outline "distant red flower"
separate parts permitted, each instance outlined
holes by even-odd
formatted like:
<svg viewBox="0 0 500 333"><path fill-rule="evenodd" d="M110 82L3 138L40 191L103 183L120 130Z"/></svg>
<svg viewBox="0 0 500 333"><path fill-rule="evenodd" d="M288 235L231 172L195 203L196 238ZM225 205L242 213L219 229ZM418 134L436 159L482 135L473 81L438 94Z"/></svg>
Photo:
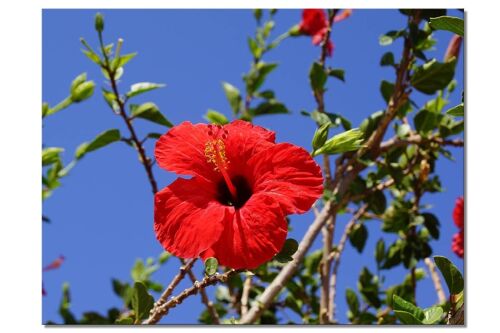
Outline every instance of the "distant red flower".
<svg viewBox="0 0 500 333"><path fill-rule="evenodd" d="M185 122L171 129L156 142L155 157L161 168L183 175L192 175L191 179L179 178L155 195L155 222L154 227L157 238L166 250L181 258L216 257L221 265L237 269L244 268L254 268L269 260L281 250L287 235L286 215L293 213L305 213L320 196L323 190L321 169L304 149L287 143L275 144L275 133L243 121L236 121L223 126L217 126Z"/></svg>
<svg viewBox="0 0 500 333"><path fill-rule="evenodd" d="M459 228L463 228L464 226L464 197L460 197L456 199L456 201L455 206L453 212L453 218L455 225Z"/></svg>
<svg viewBox="0 0 500 333"><path fill-rule="evenodd" d="M452 240L452 249L457 256L463 258L464 252L464 198L462 197L457 198L453 212L453 218L455 225L459 228L459 232L455 234Z"/></svg>
<svg viewBox="0 0 500 333"><path fill-rule="evenodd" d="M61 266L65 259L66 258L62 255L61 255L53 261L42 269L43 272L51 270L57 269ZM47 294L42 281L42 296L46 296Z"/></svg>
<svg viewBox="0 0 500 333"><path fill-rule="evenodd" d="M336 23L340 22L348 18L352 15L352 9L344 9L340 14L335 16L333 22Z"/></svg>
<svg viewBox="0 0 500 333"><path fill-rule="evenodd" d="M460 231L453 236L452 243L452 249L455 254L461 258L463 258L464 254L464 231L462 228Z"/></svg>
<svg viewBox="0 0 500 333"><path fill-rule="evenodd" d="M299 29L300 33L310 36L312 36L312 42L315 46L321 44L324 40L326 35L329 28L329 23L324 10L320 9L304 9L302 13L302 20L299 25ZM327 40L327 48L328 56L332 56L334 46L331 40Z"/></svg>

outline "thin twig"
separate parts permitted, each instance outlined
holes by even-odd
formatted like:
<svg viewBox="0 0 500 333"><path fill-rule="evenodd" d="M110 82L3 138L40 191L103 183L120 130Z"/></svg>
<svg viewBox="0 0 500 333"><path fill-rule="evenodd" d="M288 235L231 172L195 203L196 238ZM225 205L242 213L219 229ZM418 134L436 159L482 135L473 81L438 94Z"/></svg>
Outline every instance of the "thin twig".
<svg viewBox="0 0 500 333"><path fill-rule="evenodd" d="M155 304L153 310L158 307L164 304L172 293L175 288L184 278L186 274L192 267L196 261L198 259L192 259L190 260L186 263L181 259L183 266L180 267L179 272L170 283Z"/></svg>
<svg viewBox="0 0 500 333"><path fill-rule="evenodd" d="M330 284L329 301L330 305L329 307L331 312L329 313L330 319L329 317L330 322L335 322L335 306L336 286L339 266L340 264L340 257L345 247L348 238L354 227L356 223L365 213L369 205L366 204L359 208L352 218L346 225L343 233L337 247L335 251L330 254L331 258L328 259L334 260L333 268L333 272L331 277Z"/></svg>
<svg viewBox="0 0 500 333"><path fill-rule="evenodd" d="M446 298L441 282L440 278L437 272L436 267L433 261L429 258L425 258L424 261L427 266L431 276L437 295L439 304L443 304L446 302Z"/></svg>
<svg viewBox="0 0 500 333"><path fill-rule="evenodd" d="M243 289L241 299L241 316L244 316L248 311L249 298L250 292L252 285L252 275L248 274L246 277L243 287Z"/></svg>
<svg viewBox="0 0 500 333"><path fill-rule="evenodd" d="M144 321L143 324L155 324L173 308L180 304L187 298L192 295L196 294L201 290L211 285L214 285L220 282L226 282L229 277L241 271L232 269L223 274L216 273L215 275L205 277L201 282L196 283L191 287L186 289L179 294L160 306L153 309L150 314L149 318Z"/></svg>
<svg viewBox="0 0 500 333"><path fill-rule="evenodd" d="M220 324L220 319L216 309L213 304L208 297L207 293L206 293L205 289L201 289L200 291L200 295L202 302L206 307L211 318L212 318L212 322L215 324ZM197 283L197 279L195 275L191 269L187 269L187 273L192 283L195 284ZM185 262L182 258L181 261L184 265L186 263Z"/></svg>

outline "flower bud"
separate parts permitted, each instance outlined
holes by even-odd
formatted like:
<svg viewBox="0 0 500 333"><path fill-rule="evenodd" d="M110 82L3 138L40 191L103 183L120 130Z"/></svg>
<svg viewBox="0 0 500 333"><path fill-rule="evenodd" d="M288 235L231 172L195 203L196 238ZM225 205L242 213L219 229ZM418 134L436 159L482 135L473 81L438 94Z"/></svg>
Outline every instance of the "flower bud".
<svg viewBox="0 0 500 333"><path fill-rule="evenodd" d="M95 17L95 27L96 31L101 32L104 30L104 22L103 15L101 13L97 13Z"/></svg>
<svg viewBox="0 0 500 333"><path fill-rule="evenodd" d="M290 36L294 37L299 36L303 34L302 32L299 24L297 24L290 28L289 32L288 30Z"/></svg>
<svg viewBox="0 0 500 333"><path fill-rule="evenodd" d="M91 97L94 91L95 85L93 81L86 81L82 83L81 83L75 87L71 90L71 100L74 102L80 102Z"/></svg>
<svg viewBox="0 0 500 333"><path fill-rule="evenodd" d="M454 35L451 39L450 41L444 57L444 61L447 62L451 61L454 59L458 59L459 53L463 38L462 37L458 35Z"/></svg>
<svg viewBox="0 0 500 333"><path fill-rule="evenodd" d="M316 150L322 147L325 143L327 139L328 135L329 128L331 123L327 122L318 128L315 133L313 137L312 144L313 150Z"/></svg>

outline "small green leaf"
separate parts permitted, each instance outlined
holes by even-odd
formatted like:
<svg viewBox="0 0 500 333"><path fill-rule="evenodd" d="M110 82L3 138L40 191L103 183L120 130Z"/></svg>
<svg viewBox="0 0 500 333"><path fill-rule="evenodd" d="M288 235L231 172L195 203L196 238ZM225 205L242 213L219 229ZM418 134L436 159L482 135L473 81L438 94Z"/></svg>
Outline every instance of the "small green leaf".
<svg viewBox="0 0 500 333"><path fill-rule="evenodd" d="M392 52L385 52L380 61L380 65L383 66L394 66L395 64L394 56Z"/></svg>
<svg viewBox="0 0 500 333"><path fill-rule="evenodd" d="M103 132L98 135L95 139L89 142L82 143L77 149L75 153L75 156L77 160L82 158L85 154L94 151L110 144L114 142L119 141L121 137L120 133L118 129L112 129Z"/></svg>
<svg viewBox="0 0 500 333"><path fill-rule="evenodd" d="M159 265L160 264L164 264L170 257L171 259L172 254L166 251L164 251L158 258Z"/></svg>
<svg viewBox="0 0 500 333"><path fill-rule="evenodd" d="M112 69L116 69L122 67L135 57L137 54L137 52L133 52L135 53L126 54L114 59L113 60L111 63L111 67Z"/></svg>
<svg viewBox="0 0 500 333"><path fill-rule="evenodd" d="M327 74L332 77L334 77L344 82L345 82L345 71L344 69L336 68L330 68L327 70Z"/></svg>
<svg viewBox="0 0 500 333"><path fill-rule="evenodd" d="M379 44L382 46L387 46L393 43L396 39L401 37L404 36L405 32L405 30L401 30L397 31L393 30L386 33L386 34L379 37Z"/></svg>
<svg viewBox="0 0 500 333"><path fill-rule="evenodd" d="M346 299L349 309L354 316L356 316L359 312L359 301L357 296L355 292L350 288L346 288Z"/></svg>
<svg viewBox="0 0 500 333"><path fill-rule="evenodd" d="M385 80L384 79L381 83L380 90L383 97L386 103L389 103L390 98L391 98L394 91L394 84Z"/></svg>
<svg viewBox="0 0 500 333"><path fill-rule="evenodd" d="M290 239L292 238L286 240L281 250L281 251L273 258L279 262L284 263L291 261L292 261L292 257L295 252L297 251L298 247L298 242L294 239Z"/></svg>
<svg viewBox="0 0 500 333"><path fill-rule="evenodd" d="M343 132L333 137L326 141L324 145L319 149L314 152L313 156L316 156L320 154L335 154L350 151L356 150L360 148L363 141L364 133L357 128Z"/></svg>
<svg viewBox="0 0 500 333"><path fill-rule="evenodd" d="M431 236L435 239L439 239L440 234L439 227L439 222L437 218L434 214L428 213L423 213L422 215L424 219L424 225L428 230Z"/></svg>
<svg viewBox="0 0 500 333"><path fill-rule="evenodd" d="M140 106L133 104L130 105L131 113L132 118L140 118L145 119L150 121L170 128L174 125L166 119L155 104L151 102L145 103L140 105Z"/></svg>
<svg viewBox="0 0 500 333"><path fill-rule="evenodd" d="M394 296L393 294L393 309L407 312L411 314L418 320L422 320L424 317L424 313L421 309L409 302L405 300L399 296L395 294Z"/></svg>
<svg viewBox="0 0 500 333"><path fill-rule="evenodd" d="M52 164L60 160L60 156L59 153L65 150L63 148L55 147L49 147L42 150L42 165L44 166Z"/></svg>
<svg viewBox="0 0 500 333"><path fill-rule="evenodd" d="M356 248L356 250L360 253L362 253L368 237L368 231L365 225L363 224L356 224L353 228L349 235L349 239L352 246Z"/></svg>
<svg viewBox="0 0 500 333"><path fill-rule="evenodd" d="M225 82L222 82L223 89L225 93L227 99L234 114L236 115L239 113L241 105L242 99L240 92L238 89L229 83Z"/></svg>
<svg viewBox="0 0 500 333"><path fill-rule="evenodd" d="M115 321L115 324L122 325L132 325L134 322L133 318L127 317L123 318L120 318Z"/></svg>
<svg viewBox="0 0 500 333"><path fill-rule="evenodd" d="M252 54L255 59L259 59L261 57L262 53L262 49L260 48L259 47L255 39L248 37L248 45L250 50Z"/></svg>
<svg viewBox="0 0 500 333"><path fill-rule="evenodd" d="M312 144L313 150L316 150L323 146L327 139L328 135L329 128L331 124L330 122L326 122L318 128L315 132L313 137Z"/></svg>
<svg viewBox="0 0 500 333"><path fill-rule="evenodd" d="M139 82L141 83L136 83L131 86L130 91L125 94L129 98L133 97L146 92L156 89L160 88L165 87L165 84L152 83L148 82Z"/></svg>
<svg viewBox="0 0 500 333"><path fill-rule="evenodd" d="M269 74L279 65L276 63L266 63L261 61L257 65L253 65L248 75L244 76L245 81L247 85L246 89L249 95L254 95L255 92L261 87L265 80L268 74Z"/></svg>
<svg viewBox="0 0 500 333"><path fill-rule="evenodd" d="M436 91L445 89L454 77L455 71L456 60L443 63L437 62L436 58L417 68L415 70L410 80L413 87L419 91L426 94L434 94Z"/></svg>
<svg viewBox="0 0 500 333"><path fill-rule="evenodd" d="M446 111L446 114L457 117L464 117L464 104L462 103L458 105L453 107Z"/></svg>
<svg viewBox="0 0 500 333"><path fill-rule="evenodd" d="M446 282L449 289L450 294L458 294L463 291L464 287L464 281L462 275L458 269L450 260L445 257L441 256L433 256L434 260L436 264L441 272Z"/></svg>
<svg viewBox="0 0 500 333"><path fill-rule="evenodd" d="M153 308L154 304L154 298L148 292L146 288L143 283L139 282L135 282L132 296L131 300L132 308L135 314L135 323L139 323L143 319L147 318L151 309Z"/></svg>
<svg viewBox="0 0 500 333"><path fill-rule="evenodd" d="M415 128L418 132L422 134L426 134L434 130L438 125L442 118L442 114L430 111L424 109L418 112L415 116L414 120Z"/></svg>
<svg viewBox="0 0 500 333"><path fill-rule="evenodd" d="M433 29L438 30L444 30L452 32L463 37L464 35L464 20L460 18L456 17L446 16L441 16L439 17L430 18L430 25Z"/></svg>
<svg viewBox="0 0 500 333"><path fill-rule="evenodd" d="M397 128L397 136L400 138L405 138L411 132L411 128L409 124L399 124Z"/></svg>
<svg viewBox="0 0 500 333"><path fill-rule="evenodd" d="M423 310L425 311L424 312L424 317L422 321L423 324L429 325L433 325L438 323L443 315L444 311L443 310L440 306L434 306Z"/></svg>
<svg viewBox="0 0 500 333"><path fill-rule="evenodd" d="M405 311L395 310L394 312L396 316L403 324L410 325L422 325L422 322L416 318L415 317L415 316L410 313Z"/></svg>
<svg viewBox="0 0 500 333"><path fill-rule="evenodd" d="M218 266L218 261L216 258L212 257L208 258L207 258L204 263L205 265L205 273L209 276L213 275L217 272Z"/></svg>
<svg viewBox="0 0 500 333"><path fill-rule="evenodd" d="M255 108L249 110L251 116L257 116L275 114L284 114L289 113L289 112L285 105L282 103L275 100L268 100L270 101L265 101L261 103Z"/></svg>
<svg viewBox="0 0 500 333"><path fill-rule="evenodd" d="M377 264L380 265L384 259L385 255L385 243L383 239L381 237L377 242L376 244L375 257Z"/></svg>
<svg viewBox="0 0 500 333"><path fill-rule="evenodd" d="M99 65L101 64L101 61L99 56L95 53L88 50L82 50L83 53L93 62Z"/></svg>
<svg viewBox="0 0 500 333"><path fill-rule="evenodd" d="M368 208L376 214L380 215L384 213L386 209L387 205L387 201L383 191L379 190L374 191L368 198Z"/></svg>
<svg viewBox="0 0 500 333"><path fill-rule="evenodd" d="M324 87L327 80L327 74L324 68L318 62L314 62L310 70L309 76L311 88L316 92L320 92L324 91Z"/></svg>

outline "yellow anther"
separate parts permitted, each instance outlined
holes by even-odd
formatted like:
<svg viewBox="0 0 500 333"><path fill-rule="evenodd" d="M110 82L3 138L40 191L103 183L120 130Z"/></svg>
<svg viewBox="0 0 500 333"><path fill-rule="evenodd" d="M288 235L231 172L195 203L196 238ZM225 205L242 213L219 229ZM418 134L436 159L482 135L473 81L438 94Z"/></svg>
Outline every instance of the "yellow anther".
<svg viewBox="0 0 500 333"><path fill-rule="evenodd" d="M222 139L214 139L216 140L211 140L206 143L204 152L207 159L207 163L211 163L215 165L214 171L220 171L222 167L227 170L229 162L227 159L225 149L225 145Z"/></svg>

